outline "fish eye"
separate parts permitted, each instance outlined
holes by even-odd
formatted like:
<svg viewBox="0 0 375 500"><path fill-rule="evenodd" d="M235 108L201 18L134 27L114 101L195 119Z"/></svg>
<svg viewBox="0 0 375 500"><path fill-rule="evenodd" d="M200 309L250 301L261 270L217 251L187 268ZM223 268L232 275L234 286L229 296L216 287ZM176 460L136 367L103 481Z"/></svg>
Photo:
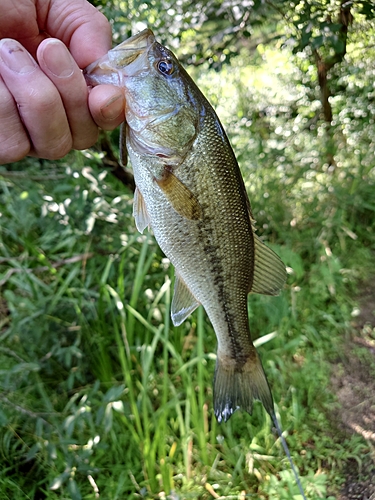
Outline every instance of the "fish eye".
<svg viewBox="0 0 375 500"><path fill-rule="evenodd" d="M160 61L159 60L157 67L160 72L161 73L165 75L171 75L174 71L174 67L173 63L171 59L165 59Z"/></svg>

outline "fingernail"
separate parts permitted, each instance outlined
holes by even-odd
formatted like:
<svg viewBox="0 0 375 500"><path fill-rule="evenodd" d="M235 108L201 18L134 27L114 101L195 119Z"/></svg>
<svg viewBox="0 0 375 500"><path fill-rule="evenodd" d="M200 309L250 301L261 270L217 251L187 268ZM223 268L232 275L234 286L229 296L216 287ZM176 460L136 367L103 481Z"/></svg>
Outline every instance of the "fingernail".
<svg viewBox="0 0 375 500"><path fill-rule="evenodd" d="M10 39L4 39L0 41L0 57L6 66L13 71L21 74L30 73L36 69L37 65L35 61L22 45L14 40Z"/></svg>
<svg viewBox="0 0 375 500"><path fill-rule="evenodd" d="M43 49L42 58L48 69L54 76L62 78L66 78L72 75L74 71L74 62L72 57L63 43L56 40L51 39L44 42L45 44Z"/></svg>
<svg viewBox="0 0 375 500"><path fill-rule="evenodd" d="M120 94L121 95L114 96L110 99L109 99L105 105L101 107L101 113L105 120L114 120L120 115L124 108L122 97L124 97Z"/></svg>

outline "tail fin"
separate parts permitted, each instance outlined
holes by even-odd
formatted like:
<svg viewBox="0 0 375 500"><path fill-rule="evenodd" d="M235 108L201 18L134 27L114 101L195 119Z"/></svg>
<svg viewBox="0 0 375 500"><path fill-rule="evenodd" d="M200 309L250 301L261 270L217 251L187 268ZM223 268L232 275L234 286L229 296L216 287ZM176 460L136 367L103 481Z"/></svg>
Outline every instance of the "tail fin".
<svg viewBox="0 0 375 500"><path fill-rule="evenodd" d="M218 352L216 364L214 384L214 407L215 415L219 423L227 421L236 410L241 408L251 414L254 399L260 400L271 417L275 426L290 464L303 500L307 500L298 474L294 464L292 458L275 413L272 395L259 356L254 347L254 351L247 361L242 366L237 366L234 360L222 355Z"/></svg>
<svg viewBox="0 0 375 500"><path fill-rule="evenodd" d="M254 348L254 354L243 365L239 366L232 362L228 363L227 357L222 355L218 352L216 364L214 383L214 407L215 415L219 423L227 421L236 410L241 408L251 414L253 405L253 400L260 400L263 404L267 412L272 416L274 413L274 407L273 400L269 385L259 357Z"/></svg>

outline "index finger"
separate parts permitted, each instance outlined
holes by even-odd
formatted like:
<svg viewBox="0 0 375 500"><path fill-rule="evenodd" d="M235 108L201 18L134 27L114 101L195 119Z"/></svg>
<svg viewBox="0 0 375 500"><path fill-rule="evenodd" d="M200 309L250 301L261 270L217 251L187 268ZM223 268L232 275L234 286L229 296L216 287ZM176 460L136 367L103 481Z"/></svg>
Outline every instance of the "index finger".
<svg viewBox="0 0 375 500"><path fill-rule="evenodd" d="M0 73L3 81L12 95L17 106L16 110L20 117L36 153L40 157L51 159L60 158L69 152L72 147L72 139L68 121L59 92L50 79L45 75L32 57L17 41L10 39L2 39L0 43Z"/></svg>
<svg viewBox="0 0 375 500"><path fill-rule="evenodd" d="M46 21L45 31L50 35L61 40L68 46L70 51L80 68L83 68L95 60L107 53L111 47L112 43L111 27L109 22L103 14L99 12L96 8L85 0L52 0Z"/></svg>

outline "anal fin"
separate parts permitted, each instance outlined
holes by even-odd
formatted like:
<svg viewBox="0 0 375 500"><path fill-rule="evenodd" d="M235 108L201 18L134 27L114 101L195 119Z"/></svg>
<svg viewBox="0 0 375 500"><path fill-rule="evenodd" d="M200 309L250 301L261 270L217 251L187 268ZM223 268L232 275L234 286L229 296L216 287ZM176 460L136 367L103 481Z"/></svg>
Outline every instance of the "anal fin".
<svg viewBox="0 0 375 500"><path fill-rule="evenodd" d="M174 326L178 326L199 306L199 302L195 298L185 283L176 271L175 283L174 288L174 293L171 306L171 316Z"/></svg>
<svg viewBox="0 0 375 500"><path fill-rule="evenodd" d="M250 292L269 295L278 295L285 283L287 276L285 266L279 257L270 248L266 246L256 234L254 234L255 254L253 281Z"/></svg>

